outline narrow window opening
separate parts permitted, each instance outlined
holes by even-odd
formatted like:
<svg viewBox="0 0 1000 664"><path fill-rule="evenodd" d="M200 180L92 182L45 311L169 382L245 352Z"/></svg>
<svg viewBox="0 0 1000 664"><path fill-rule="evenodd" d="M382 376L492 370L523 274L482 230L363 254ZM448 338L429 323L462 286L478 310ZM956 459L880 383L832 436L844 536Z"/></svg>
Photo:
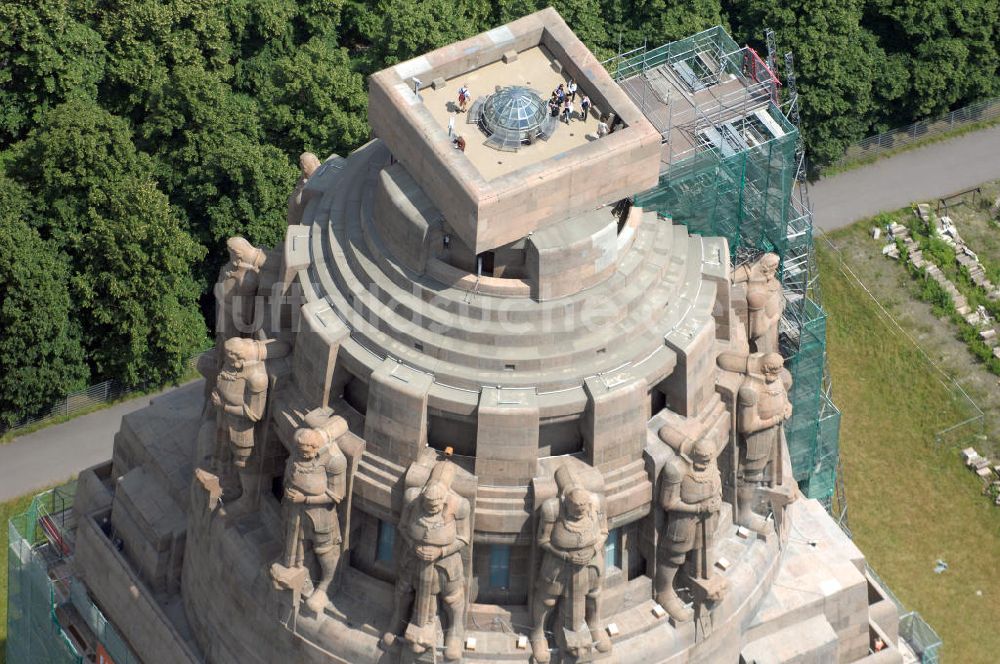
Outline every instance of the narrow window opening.
<svg viewBox="0 0 1000 664"><path fill-rule="evenodd" d="M620 528L615 528L610 531L605 544L605 564L608 566L613 566L621 568L621 535Z"/></svg>
<svg viewBox="0 0 1000 664"><path fill-rule="evenodd" d="M376 562L391 563L394 557L394 546L396 534L396 529L394 524L380 520L377 540L376 553Z"/></svg>
<svg viewBox="0 0 1000 664"><path fill-rule="evenodd" d="M489 581L490 587L494 589L507 590L510 586L510 565L511 547L508 545L490 545L489 572Z"/></svg>

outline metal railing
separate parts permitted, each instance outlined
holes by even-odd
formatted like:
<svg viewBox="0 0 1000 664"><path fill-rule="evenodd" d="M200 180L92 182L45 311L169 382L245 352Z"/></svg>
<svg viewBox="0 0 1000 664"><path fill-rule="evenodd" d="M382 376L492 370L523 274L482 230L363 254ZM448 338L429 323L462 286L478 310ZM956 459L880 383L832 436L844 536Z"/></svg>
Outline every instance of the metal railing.
<svg viewBox="0 0 1000 664"><path fill-rule="evenodd" d="M1000 97L977 102L935 118L915 122L909 125L868 137L848 147L843 156L828 168L840 168L856 162L876 157L884 153L919 144L932 138L944 135L967 126L1000 119Z"/></svg>
<svg viewBox="0 0 1000 664"><path fill-rule="evenodd" d="M88 387L86 389L70 393L49 406L35 416L25 417L8 426L0 423L0 436L27 427L45 423L59 418L68 417L100 405L109 403L146 392L162 386L154 383L146 383L134 386L129 386L114 378ZM188 359L188 367L192 370L196 368L198 360L206 351L201 351Z"/></svg>

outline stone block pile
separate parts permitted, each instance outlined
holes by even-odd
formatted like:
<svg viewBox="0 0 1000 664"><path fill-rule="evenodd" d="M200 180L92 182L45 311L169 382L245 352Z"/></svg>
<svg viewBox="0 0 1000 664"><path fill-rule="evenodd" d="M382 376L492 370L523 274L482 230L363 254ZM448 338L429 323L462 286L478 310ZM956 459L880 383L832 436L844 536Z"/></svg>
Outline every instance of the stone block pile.
<svg viewBox="0 0 1000 664"><path fill-rule="evenodd" d="M980 455L974 448L969 447L962 450L960 454L963 461L967 468L976 474L984 484L983 493L991 497L995 506L1000 506L1000 464Z"/></svg>
<svg viewBox="0 0 1000 664"><path fill-rule="evenodd" d="M980 262L977 254L971 250L961 237L951 218L947 216L941 216L936 222L933 227L936 236L956 250L956 261L960 267L966 267L972 281L986 292L990 300L1000 300L1000 287L994 284L987 278L984 266Z"/></svg>
<svg viewBox="0 0 1000 664"><path fill-rule="evenodd" d="M902 257L896 240L902 242L906 258L914 267L924 270L927 275L936 281L951 298L956 311L970 325L976 328L980 339L990 347L995 358L1000 359L1000 338L995 321L984 306L980 305L974 309L967 299L933 262L924 257L918 243L912 236L910 229L904 225L894 222L886 226L887 236L891 242L883 246L882 254L897 261ZM932 228L936 237L955 249L957 264L967 270L973 283L984 291L990 300L1000 300L1000 288L989 280L977 255L962 239L952 219L946 215L935 219L928 204L919 204L914 213Z"/></svg>

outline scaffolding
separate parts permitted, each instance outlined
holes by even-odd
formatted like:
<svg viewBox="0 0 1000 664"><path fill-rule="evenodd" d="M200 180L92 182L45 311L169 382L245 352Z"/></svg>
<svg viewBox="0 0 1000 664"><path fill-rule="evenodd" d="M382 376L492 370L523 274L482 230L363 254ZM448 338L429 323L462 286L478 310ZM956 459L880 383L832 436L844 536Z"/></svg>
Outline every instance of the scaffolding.
<svg viewBox="0 0 1000 664"><path fill-rule="evenodd" d="M74 529L72 508L75 491L75 483L44 492L35 497L25 512L12 518L8 524L8 606L6 656L8 662L20 664L80 664L93 660L99 652L117 664L139 664L140 661L90 598L84 586L72 576L72 556Z"/></svg>
<svg viewBox="0 0 1000 664"><path fill-rule="evenodd" d="M804 174L805 161L801 137L795 118L797 109L790 58L786 57L790 98L786 113L779 104L780 83L773 70L774 52L770 44L766 62L752 48L740 46L718 25L685 39L651 49L644 47L619 55L604 63L617 82L660 132L662 147L660 179L654 188L635 196L634 204L686 225L692 233L727 238L734 265L753 259L765 252L775 252L781 259L779 272L787 304L781 324L781 347L794 381L790 396L794 414L785 429L794 475L805 495L818 499L832 510L837 479L840 414L831 400L826 362L826 316L820 304L812 234L812 218Z"/></svg>

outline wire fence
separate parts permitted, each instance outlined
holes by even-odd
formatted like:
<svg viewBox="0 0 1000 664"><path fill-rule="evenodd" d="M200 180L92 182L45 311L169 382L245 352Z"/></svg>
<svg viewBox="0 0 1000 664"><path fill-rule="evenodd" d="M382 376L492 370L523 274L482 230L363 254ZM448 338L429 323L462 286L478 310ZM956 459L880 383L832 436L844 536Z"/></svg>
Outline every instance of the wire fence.
<svg viewBox="0 0 1000 664"><path fill-rule="evenodd" d="M1000 97L977 102L935 118L915 122L909 125L868 137L848 147L843 156L828 168L841 168L857 162L877 157L882 154L897 150L924 142L935 137L946 135L952 132L975 124L1000 120Z"/></svg>
<svg viewBox="0 0 1000 664"><path fill-rule="evenodd" d="M147 383L129 386L116 379L112 379L87 387L86 389L70 393L34 416L22 418L9 426L0 423L0 436L28 427L75 415L101 405L111 403L131 396L135 396L163 386L155 383ZM195 370L200 357L208 351L202 351L190 357L187 364L189 370Z"/></svg>

